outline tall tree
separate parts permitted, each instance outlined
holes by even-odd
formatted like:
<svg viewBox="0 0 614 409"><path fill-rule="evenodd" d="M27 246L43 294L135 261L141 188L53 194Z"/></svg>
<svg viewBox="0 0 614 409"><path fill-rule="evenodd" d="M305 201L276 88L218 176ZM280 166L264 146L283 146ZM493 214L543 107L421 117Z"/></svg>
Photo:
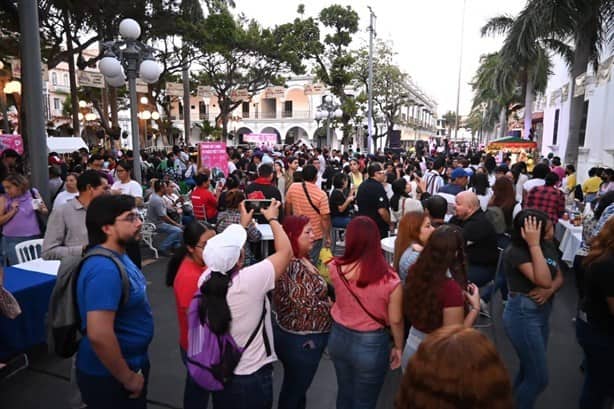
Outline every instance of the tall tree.
<svg viewBox="0 0 614 409"><path fill-rule="evenodd" d="M500 34L506 35L500 54L504 62L515 67L519 82L524 92L524 135L528 136L532 128L532 107L535 94L544 92L547 86L548 78L551 73L551 67L550 52L555 52L570 60L572 52L569 46L555 38L543 36L537 36L530 24L531 17L525 8L516 18L503 15L490 19L481 29L482 36Z"/></svg>
<svg viewBox="0 0 614 409"><path fill-rule="evenodd" d="M375 49L373 67L373 88L372 92L374 104L378 112L385 118L386 132L374 135L374 143L378 137L386 137L386 147L395 125L401 123L401 109L409 104L411 97L408 82L408 74L402 71L393 61L394 53L391 44L381 41L377 41ZM357 81L368 91L369 86L368 59L369 50L366 46L353 53L355 62L352 72Z"/></svg>
<svg viewBox="0 0 614 409"><path fill-rule="evenodd" d="M285 25L271 29L261 27L256 21L240 17L235 19L227 9L208 15L200 26L200 40L195 42L201 55L198 60L201 70L195 75L198 83L212 87L217 95L220 112L215 123L221 123L223 138L228 136L228 123L232 111L242 104L243 100L234 96L241 89L246 90L250 98L271 85L276 84L282 85L285 81L284 76L293 72L298 74L305 71L300 56L302 46L287 41L294 38L294 32Z"/></svg>
<svg viewBox="0 0 614 409"><path fill-rule="evenodd" d="M576 164L578 159L578 151L580 140L580 129L584 108L584 100L583 96L574 97L575 83L575 78L585 72L588 68L589 63L592 63L593 69L597 69L599 61L607 47L608 42L614 43L614 0L530 0L522 12L526 14L526 24L531 33L534 33L533 38L547 36L572 43L574 51L570 69L571 78L570 91L571 99L569 129L565 158L565 163ZM532 39L527 35L527 42Z"/></svg>
<svg viewBox="0 0 614 409"><path fill-rule="evenodd" d="M509 108L512 104L521 102L521 88L514 68L505 62L500 53L492 53L480 56L480 64L471 83L474 94L472 108L475 108L485 104L486 108L485 123L488 127L493 126L496 122L498 117L499 127L499 137L504 136L507 129L507 123Z"/></svg>

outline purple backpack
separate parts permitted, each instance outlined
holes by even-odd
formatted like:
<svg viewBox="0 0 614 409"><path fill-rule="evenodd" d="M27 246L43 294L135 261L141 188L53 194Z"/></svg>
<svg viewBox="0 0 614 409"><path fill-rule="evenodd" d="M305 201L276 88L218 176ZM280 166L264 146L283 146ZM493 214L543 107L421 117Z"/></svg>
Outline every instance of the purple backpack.
<svg viewBox="0 0 614 409"><path fill-rule="evenodd" d="M265 345L268 353L270 348L266 331L263 324L266 312L266 298L263 304L262 314L259 323L250 336L244 347L238 346L229 332L219 335L212 332L207 323L201 324L198 309L202 294L198 293L193 297L188 310L188 335L187 368L193 380L201 387L210 391L224 390L224 385L232 379L235 369L239 363L242 355L252 342L262 326Z"/></svg>

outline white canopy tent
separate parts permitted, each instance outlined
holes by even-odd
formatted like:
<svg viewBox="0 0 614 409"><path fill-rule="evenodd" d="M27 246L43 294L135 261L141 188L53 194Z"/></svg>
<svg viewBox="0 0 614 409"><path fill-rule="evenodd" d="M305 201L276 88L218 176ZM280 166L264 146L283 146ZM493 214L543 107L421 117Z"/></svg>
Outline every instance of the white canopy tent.
<svg viewBox="0 0 614 409"><path fill-rule="evenodd" d="M71 153L80 149L84 148L89 150L87 145L81 137L47 137L47 144L48 152L55 152L61 154Z"/></svg>

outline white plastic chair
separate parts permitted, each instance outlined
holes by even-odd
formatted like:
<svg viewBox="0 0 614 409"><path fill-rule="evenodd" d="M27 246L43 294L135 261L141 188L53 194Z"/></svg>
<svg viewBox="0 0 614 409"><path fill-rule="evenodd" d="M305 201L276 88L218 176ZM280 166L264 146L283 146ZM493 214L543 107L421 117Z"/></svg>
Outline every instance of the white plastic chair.
<svg viewBox="0 0 614 409"><path fill-rule="evenodd" d="M43 243L43 239L35 239L26 241L20 243L15 246L15 250L17 255L18 263L22 263L36 259L41 257Z"/></svg>
<svg viewBox="0 0 614 409"><path fill-rule="evenodd" d="M157 260L158 258L158 251L153 245L153 237L156 232L156 228L155 224L148 222L144 222L141 228L141 238L154 253Z"/></svg>

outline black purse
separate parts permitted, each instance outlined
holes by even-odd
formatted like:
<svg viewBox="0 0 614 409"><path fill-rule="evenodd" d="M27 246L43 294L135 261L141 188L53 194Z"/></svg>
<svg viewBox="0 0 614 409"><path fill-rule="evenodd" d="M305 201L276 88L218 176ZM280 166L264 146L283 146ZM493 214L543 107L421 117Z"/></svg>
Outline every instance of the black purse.
<svg viewBox="0 0 614 409"><path fill-rule="evenodd" d="M42 235L44 235L46 230L47 218L38 211L35 208L34 211L37 221L41 234ZM31 188L30 192L33 198L42 200L42 198L37 194L35 190Z"/></svg>

